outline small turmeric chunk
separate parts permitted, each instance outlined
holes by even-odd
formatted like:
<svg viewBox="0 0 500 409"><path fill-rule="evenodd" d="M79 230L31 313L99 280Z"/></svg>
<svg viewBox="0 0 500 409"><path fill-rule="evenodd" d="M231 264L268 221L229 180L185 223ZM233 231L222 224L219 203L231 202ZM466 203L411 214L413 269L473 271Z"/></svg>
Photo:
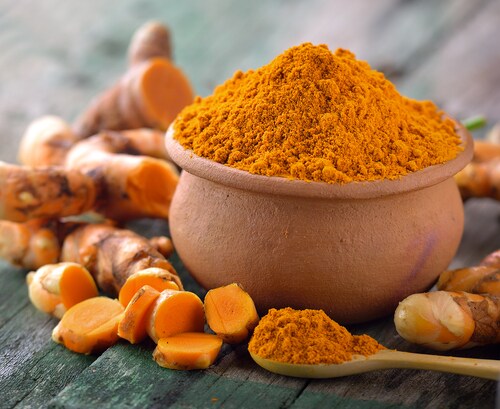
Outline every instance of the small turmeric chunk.
<svg viewBox="0 0 500 409"><path fill-rule="evenodd" d="M105 297L94 297L79 303L70 308L63 316L61 320L54 329L52 335L52 339L56 342L62 344L67 348L77 353L88 354L101 352L117 342L118 338L117 329L124 310L122 305L116 300Z"/></svg>
<svg viewBox="0 0 500 409"><path fill-rule="evenodd" d="M253 300L248 293L244 291L240 285L234 283L229 285L210 290L207 294L204 301L207 323L212 330L227 343L232 344L236 344L245 341L258 323L259 319Z"/></svg>
<svg viewBox="0 0 500 409"><path fill-rule="evenodd" d="M203 304L199 297L195 294L191 292L167 289L162 292L151 308L146 328L149 336L157 343L160 338L166 338L178 334L188 332L203 332L205 319Z"/></svg>
<svg viewBox="0 0 500 409"><path fill-rule="evenodd" d="M133 344L139 343L145 339L147 335L146 327L147 313L150 307L160 294L160 292L150 286L146 285L138 290L126 307L123 317L120 322L118 328L118 335Z"/></svg>
<svg viewBox="0 0 500 409"><path fill-rule="evenodd" d="M38 309L59 318L70 308L80 302L98 295L98 290L93 278L87 269L77 263L67 262L55 264L49 264L40 268L35 272L30 272L27 277L29 297L34 306Z"/></svg>
<svg viewBox="0 0 500 409"><path fill-rule="evenodd" d="M222 339L212 334L200 333L182 333L169 337L160 339L156 348L153 354L153 358L160 366L171 369L184 370L205 369L214 363L220 351L222 344Z"/></svg>
<svg viewBox="0 0 500 409"><path fill-rule="evenodd" d="M125 283L119 293L119 300L124 307L126 307L139 289L146 285L150 286L154 289L160 292L167 289L181 290L174 279L178 281L178 277L163 268L152 267L137 272L128 277Z"/></svg>

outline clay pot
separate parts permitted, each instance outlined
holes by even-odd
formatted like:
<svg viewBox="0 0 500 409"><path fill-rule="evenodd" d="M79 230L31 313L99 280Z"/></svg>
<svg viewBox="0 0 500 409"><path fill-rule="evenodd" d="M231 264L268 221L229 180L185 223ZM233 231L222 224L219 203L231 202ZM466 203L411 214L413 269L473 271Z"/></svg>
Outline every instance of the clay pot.
<svg viewBox="0 0 500 409"><path fill-rule="evenodd" d="M265 313L268 309L285 307L322 309L334 319L343 323L363 322L392 313L399 302L410 294L427 290L449 263L456 252L463 230L464 217L462 201L452 176L471 160L473 151L472 139L465 129L458 127L464 149L456 158L442 165L433 166L392 181L356 182L340 185L255 175L196 156L172 138L172 128L167 132L166 145L171 157L183 170L170 210L170 228L175 247L186 268L204 288L208 289L234 282L241 283L253 298L260 313Z"/></svg>

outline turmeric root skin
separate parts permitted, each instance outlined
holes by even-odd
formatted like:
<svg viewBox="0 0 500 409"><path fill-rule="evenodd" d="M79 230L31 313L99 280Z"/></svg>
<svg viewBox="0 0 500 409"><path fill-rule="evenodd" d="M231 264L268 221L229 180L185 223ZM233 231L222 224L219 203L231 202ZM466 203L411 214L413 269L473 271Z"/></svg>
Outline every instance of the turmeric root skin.
<svg viewBox="0 0 500 409"><path fill-rule="evenodd" d="M473 294L462 292L437 291L435 292L411 295L401 302L396 310L394 320L397 332L408 341L438 350L448 350L456 348L469 348L474 346L500 342L500 298L495 296Z"/></svg>
<svg viewBox="0 0 500 409"><path fill-rule="evenodd" d="M44 116L32 122L25 132L20 143L18 154L18 158L21 164L32 167L49 166L59 166L63 165L66 153L77 140L69 125L59 117L51 116Z"/></svg>
<svg viewBox="0 0 500 409"><path fill-rule="evenodd" d="M104 129L113 130L120 130L146 127L166 130L181 109L193 101L193 94L191 86L182 71L166 58L156 57L133 65L116 85L94 100L80 118L75 122L73 129L80 139L86 138Z"/></svg>
<svg viewBox="0 0 500 409"><path fill-rule="evenodd" d="M153 358L160 366L171 369L182 370L206 369L214 363L220 351L222 344L222 340L218 337L214 335L202 333L183 333L170 337L160 339L156 348L153 354Z"/></svg>
<svg viewBox="0 0 500 409"><path fill-rule="evenodd" d="M170 33L167 27L158 22L151 21L140 27L135 33L131 41L128 52L129 64L131 66L141 63L155 57L163 57L167 59L172 59L172 51Z"/></svg>
<svg viewBox="0 0 500 409"><path fill-rule="evenodd" d="M169 162L147 156L136 156L128 154L139 152L163 154L159 148L160 141L158 135L152 132L137 132L128 133L108 132L101 133L78 143L68 152L66 160L66 167L82 172L92 178L99 187L97 201L94 206L96 211L115 220L124 220L141 217L168 217L168 211L179 177L177 169ZM144 146L139 148L140 143L137 139L137 134L144 136Z"/></svg>
<svg viewBox="0 0 500 409"><path fill-rule="evenodd" d="M18 166L0 162L0 219L4 219L17 222L23 222L36 218L56 218L80 214L91 209L95 201L95 187L92 179L78 171L68 171L64 169L55 167L39 168L31 168Z"/></svg>
<svg viewBox="0 0 500 409"><path fill-rule="evenodd" d="M55 342L63 344L67 348L77 353L88 354L101 352L117 342L118 338L117 330L119 322L123 313L123 307L118 301L105 297L95 297L86 300L75 305L68 310L54 329L52 334L52 338Z"/></svg>
<svg viewBox="0 0 500 409"><path fill-rule="evenodd" d="M157 267L172 273L172 278L181 289L180 281L174 268L150 243L147 239L132 232L104 224L93 224L80 227L67 236L63 244L61 257L62 261L72 261L83 265L90 271L100 288L107 293L113 295L118 294L128 277L139 271L152 267Z"/></svg>

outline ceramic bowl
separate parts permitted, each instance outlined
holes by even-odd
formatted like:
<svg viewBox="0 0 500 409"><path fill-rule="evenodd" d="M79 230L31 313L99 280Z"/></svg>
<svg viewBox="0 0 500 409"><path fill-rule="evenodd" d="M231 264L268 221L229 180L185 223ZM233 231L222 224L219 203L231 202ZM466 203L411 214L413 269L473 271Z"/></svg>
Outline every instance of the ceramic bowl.
<svg viewBox="0 0 500 409"><path fill-rule="evenodd" d="M427 290L449 263L456 252L463 230L464 217L462 201L453 176L471 160L473 151L472 139L465 129L457 124L457 132L461 137L464 150L453 160L412 173L399 179L351 183L339 185L256 175L205 159L182 147L173 137L173 127L167 132L166 145L171 158L183 169L170 209L169 222L173 242L182 261L192 275L204 288L208 289L234 282L241 283L253 298L260 313L265 313L268 309L285 307L322 309L333 318L342 323L364 322L392 313L399 302L410 294Z"/></svg>

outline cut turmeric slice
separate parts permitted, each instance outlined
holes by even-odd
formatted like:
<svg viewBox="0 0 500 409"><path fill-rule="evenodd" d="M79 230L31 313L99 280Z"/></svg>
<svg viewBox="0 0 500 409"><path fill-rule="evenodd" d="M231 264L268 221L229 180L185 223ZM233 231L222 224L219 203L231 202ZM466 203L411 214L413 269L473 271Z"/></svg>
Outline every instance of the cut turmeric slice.
<svg viewBox="0 0 500 409"><path fill-rule="evenodd" d="M128 304L125 310L123 317L120 322L118 328L118 335L133 344L143 341L147 335L146 327L147 313L150 307L160 294L161 293L150 286L146 285L137 291Z"/></svg>
<svg viewBox="0 0 500 409"><path fill-rule="evenodd" d="M212 330L227 343L232 344L236 344L245 341L258 323L259 319L253 300L248 293L244 291L240 285L234 283L229 285L210 290L207 294L204 301L207 323Z"/></svg>
<svg viewBox="0 0 500 409"><path fill-rule="evenodd" d="M172 63L168 58L156 57L132 65L119 82L92 101L87 109L76 122L73 128L78 137L82 139L94 135L103 129L114 130L121 130L145 127L165 130L181 110L181 109L193 102L193 92L189 82L183 72Z"/></svg>
<svg viewBox="0 0 500 409"><path fill-rule="evenodd" d="M116 300L105 297L94 297L81 302L75 305L68 310L54 329L52 335L52 339L56 342L62 344L67 348L75 352L86 354L101 352L115 343L118 339L117 329L124 310L122 305Z"/></svg>
<svg viewBox="0 0 500 409"><path fill-rule="evenodd" d="M160 339L156 348L153 354L153 358L160 366L171 369L183 370L206 369L215 362L222 346L222 339L212 334L198 333L184 333Z"/></svg>
<svg viewBox="0 0 500 409"><path fill-rule="evenodd" d="M168 289L163 291L152 306L147 324L147 334L157 343L159 339L169 337L180 333L189 332L203 332L205 319L203 304L198 296L192 292L172 290Z"/></svg>
<svg viewBox="0 0 500 409"><path fill-rule="evenodd" d="M94 280L89 271L79 264L68 262L63 263L46 265L40 268L35 272L30 272L27 277L27 281L29 290L29 297L34 306L38 309L59 318L70 308L80 302L98 295L98 290Z"/></svg>
<svg viewBox="0 0 500 409"><path fill-rule="evenodd" d="M119 293L119 300L124 307L128 305L139 289L144 286L147 285L160 292L167 289L178 290L180 289L176 281L179 278L165 269L152 267L137 272L128 277L125 283Z"/></svg>

